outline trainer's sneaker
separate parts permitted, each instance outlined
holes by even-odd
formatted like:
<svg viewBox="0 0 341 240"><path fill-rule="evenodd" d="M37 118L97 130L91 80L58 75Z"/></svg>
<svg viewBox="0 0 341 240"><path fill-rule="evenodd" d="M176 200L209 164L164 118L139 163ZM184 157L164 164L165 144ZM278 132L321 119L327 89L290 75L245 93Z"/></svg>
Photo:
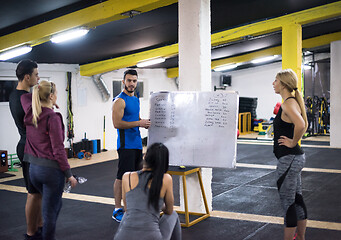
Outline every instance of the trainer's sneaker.
<svg viewBox="0 0 341 240"><path fill-rule="evenodd" d="M112 217L115 221L120 222L121 222L121 221L123 217L124 213L122 208L120 208L118 209L113 211L113 213Z"/></svg>

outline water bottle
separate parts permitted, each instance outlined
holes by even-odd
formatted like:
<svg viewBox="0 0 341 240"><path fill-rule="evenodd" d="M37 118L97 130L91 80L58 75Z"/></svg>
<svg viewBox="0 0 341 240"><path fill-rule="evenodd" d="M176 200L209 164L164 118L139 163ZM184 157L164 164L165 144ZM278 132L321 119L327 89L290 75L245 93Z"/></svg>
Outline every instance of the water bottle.
<svg viewBox="0 0 341 240"><path fill-rule="evenodd" d="M69 180L68 182L65 183L64 190L65 193L70 193L72 186L71 188L71 184Z"/></svg>
<svg viewBox="0 0 341 240"><path fill-rule="evenodd" d="M70 181L69 181L65 183L64 190L65 193L70 193L71 189L72 189ZM82 184L86 182L87 180L86 178L82 177L78 177L75 175L73 175L75 179L76 179L79 184Z"/></svg>

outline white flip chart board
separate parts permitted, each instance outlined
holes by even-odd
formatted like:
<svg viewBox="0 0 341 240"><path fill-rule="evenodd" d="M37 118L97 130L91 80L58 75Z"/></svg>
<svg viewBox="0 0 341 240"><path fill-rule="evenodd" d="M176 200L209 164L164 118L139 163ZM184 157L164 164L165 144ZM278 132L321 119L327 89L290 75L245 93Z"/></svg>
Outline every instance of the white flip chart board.
<svg viewBox="0 0 341 240"><path fill-rule="evenodd" d="M238 109L239 99L237 92L232 92L161 92L153 93L150 98L150 115L151 125L148 132L148 146L156 142L160 142L164 144L168 147L170 154L170 165L181 166L219 167L226 168L234 168L236 163L236 149Z"/></svg>

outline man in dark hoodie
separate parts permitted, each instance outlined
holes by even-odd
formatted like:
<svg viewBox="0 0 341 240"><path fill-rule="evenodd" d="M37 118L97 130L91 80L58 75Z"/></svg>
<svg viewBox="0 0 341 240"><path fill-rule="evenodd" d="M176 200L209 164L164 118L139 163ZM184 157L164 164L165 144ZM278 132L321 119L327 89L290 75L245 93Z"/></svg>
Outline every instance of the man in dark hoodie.
<svg viewBox="0 0 341 240"><path fill-rule="evenodd" d="M22 166L24 179L25 181L27 191L28 191L25 209L26 221L27 227L27 231L25 235L25 239L41 239L41 235L39 229L43 225L42 220L41 207L42 197L38 190L34 187L30 181L29 174L29 163L23 161L24 155L24 151L26 139L26 129L24 125L24 117L25 113L21 104L20 98L24 94L29 92L31 87L33 87L39 80L37 63L31 60L26 59L19 62L16 71L16 75L18 79L18 83L16 89L11 93L9 101L10 110L13 118L18 129L20 135L20 139L17 145L17 154Z"/></svg>

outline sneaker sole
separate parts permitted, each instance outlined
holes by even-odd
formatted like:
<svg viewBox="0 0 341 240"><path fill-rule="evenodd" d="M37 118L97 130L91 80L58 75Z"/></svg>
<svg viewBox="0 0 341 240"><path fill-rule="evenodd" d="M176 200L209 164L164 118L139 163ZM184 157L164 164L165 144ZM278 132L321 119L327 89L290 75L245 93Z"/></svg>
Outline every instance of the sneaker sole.
<svg viewBox="0 0 341 240"><path fill-rule="evenodd" d="M113 216L112 215L112 220L113 218L116 222L120 223L121 221L117 219Z"/></svg>

